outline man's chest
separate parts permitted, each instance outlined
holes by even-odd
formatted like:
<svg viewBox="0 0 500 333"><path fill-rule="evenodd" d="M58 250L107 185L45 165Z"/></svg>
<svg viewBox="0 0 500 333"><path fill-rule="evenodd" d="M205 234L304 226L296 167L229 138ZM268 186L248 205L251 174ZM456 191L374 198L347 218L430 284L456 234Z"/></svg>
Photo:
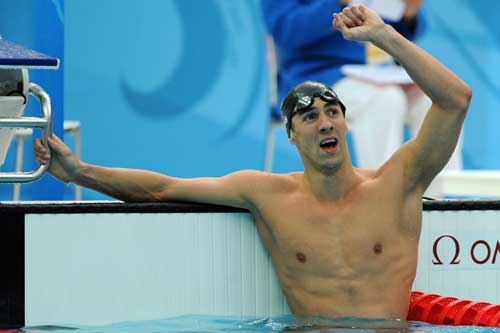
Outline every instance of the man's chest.
<svg viewBox="0 0 500 333"><path fill-rule="evenodd" d="M332 206L316 205L312 202L292 203L283 203L279 209L273 209L262 214L268 227L260 231L265 244L277 262L295 271L311 271L326 276L340 276L351 277L381 268L392 260L396 260L400 253L399 249L403 240L400 225L400 210L390 205L381 205L375 201L357 201L340 207Z"/></svg>

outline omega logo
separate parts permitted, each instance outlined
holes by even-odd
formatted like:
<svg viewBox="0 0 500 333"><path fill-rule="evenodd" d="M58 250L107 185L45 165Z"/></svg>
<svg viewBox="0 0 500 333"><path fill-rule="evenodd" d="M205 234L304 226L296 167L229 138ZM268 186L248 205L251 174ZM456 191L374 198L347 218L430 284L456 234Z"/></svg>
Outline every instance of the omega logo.
<svg viewBox="0 0 500 333"><path fill-rule="evenodd" d="M496 263L497 257L500 253L500 241L497 241L495 245L491 246L487 241L483 240L476 240L472 245L469 252L470 257L475 264L482 265L489 263L494 264ZM444 264L439 255L438 250L438 245L442 240L447 238L451 240L453 244L454 248L454 254L452 259L446 264L453 265L457 265L461 263L460 255L461 249L461 245L459 241L453 236L449 235L442 235L435 240L433 244L433 252L434 260L431 262L435 265L442 265Z"/></svg>

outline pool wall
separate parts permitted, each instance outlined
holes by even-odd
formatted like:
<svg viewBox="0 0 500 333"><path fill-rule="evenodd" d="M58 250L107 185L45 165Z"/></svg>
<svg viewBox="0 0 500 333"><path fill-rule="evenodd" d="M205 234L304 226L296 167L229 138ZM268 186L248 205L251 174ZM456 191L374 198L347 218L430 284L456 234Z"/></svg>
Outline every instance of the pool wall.
<svg viewBox="0 0 500 333"><path fill-rule="evenodd" d="M0 253L5 270L0 280L0 325L89 324L96 325L129 320L148 320L188 314L205 314L240 316L273 316L289 312L269 259L257 235L251 216L245 211L226 207L175 203L155 204L91 203L52 203L0 204L2 245ZM418 270L413 289L476 300L500 303L500 202L425 202Z"/></svg>

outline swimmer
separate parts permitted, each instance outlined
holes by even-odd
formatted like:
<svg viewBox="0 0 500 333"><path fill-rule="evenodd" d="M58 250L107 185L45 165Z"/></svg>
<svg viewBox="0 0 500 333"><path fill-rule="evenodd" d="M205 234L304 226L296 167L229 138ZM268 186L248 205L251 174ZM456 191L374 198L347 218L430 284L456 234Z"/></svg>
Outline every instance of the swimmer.
<svg viewBox="0 0 500 333"><path fill-rule="evenodd" d="M353 168L348 151L346 136L348 128L344 115L348 110L329 87L315 82L306 82L295 87L284 100L282 109L290 142L296 146L304 165L304 172L277 174L248 170L236 172L219 178L180 179L144 170L100 167L78 160L64 143L54 136L49 142L53 158L48 172L60 180L84 186L126 202L157 202L177 200L224 205L248 209L253 216L259 235L273 262L280 283L292 312L299 316L350 317L405 319L409 308L411 290L416 271L418 246L422 216L422 195L432 180L447 162L456 145L472 94L471 90L465 83L426 52L404 38L370 9L361 5L344 8L342 12L334 14L333 25L346 39L371 42L394 57L433 102L417 137L407 142L377 170ZM49 152L38 140L35 144L36 160L44 165L50 161ZM379 125L382 137L384 124ZM377 149L377 142L373 142L373 149Z"/></svg>

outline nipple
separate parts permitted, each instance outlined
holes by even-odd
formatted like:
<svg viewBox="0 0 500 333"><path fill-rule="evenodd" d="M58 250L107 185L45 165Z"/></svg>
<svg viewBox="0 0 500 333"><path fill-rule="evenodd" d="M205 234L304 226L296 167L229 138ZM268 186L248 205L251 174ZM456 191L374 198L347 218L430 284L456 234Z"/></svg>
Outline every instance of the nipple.
<svg viewBox="0 0 500 333"><path fill-rule="evenodd" d="M307 259L306 258L305 254L304 254L300 252L299 251L296 255L297 260L301 263L305 263Z"/></svg>

